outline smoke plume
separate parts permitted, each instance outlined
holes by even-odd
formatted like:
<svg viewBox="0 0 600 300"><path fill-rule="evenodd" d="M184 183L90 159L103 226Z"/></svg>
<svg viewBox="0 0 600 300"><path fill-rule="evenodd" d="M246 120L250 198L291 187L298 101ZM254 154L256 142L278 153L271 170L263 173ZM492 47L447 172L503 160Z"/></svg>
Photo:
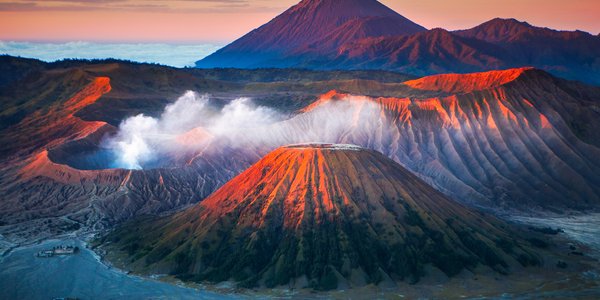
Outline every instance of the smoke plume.
<svg viewBox="0 0 600 300"><path fill-rule="evenodd" d="M157 118L146 116L142 114L128 118L120 124L118 133L105 141L104 146L111 149L116 155L115 168L138 169L180 164L201 153L227 155L224 151L251 151L262 154L284 145L299 143L340 143L369 144L369 138L364 138L373 130L380 132L389 128L381 114L381 108L376 104L360 97L352 97L337 101L330 101L287 119L280 113L271 108L255 105L250 98L242 98L236 99L221 107L210 100L209 96L188 91L173 103L166 106L162 114Z"/></svg>

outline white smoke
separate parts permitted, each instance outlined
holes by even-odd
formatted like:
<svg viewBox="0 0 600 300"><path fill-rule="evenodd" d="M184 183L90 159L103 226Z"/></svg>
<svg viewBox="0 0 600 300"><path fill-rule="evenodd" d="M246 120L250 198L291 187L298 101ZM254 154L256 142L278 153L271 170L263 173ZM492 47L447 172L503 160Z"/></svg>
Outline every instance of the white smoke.
<svg viewBox="0 0 600 300"><path fill-rule="evenodd" d="M275 122L280 116L273 110L268 108L255 106L249 98L239 98L226 105L219 111L206 95L199 95L193 91L188 91L173 103L166 106L159 119L142 114L128 118L121 123L117 135L104 140L104 147L111 149L117 155L114 167L129 169L141 169L146 165L160 159L164 163L174 160L186 151L193 151L196 147L205 143L207 138L221 138L225 136L234 136L253 127L261 127ZM181 136L196 128L202 128L207 135L198 137L195 141L196 136L192 135L183 144Z"/></svg>
<svg viewBox="0 0 600 300"><path fill-rule="evenodd" d="M173 103L166 106L165 109L158 122L163 132L172 133L176 133L194 128L200 124L203 117L206 117L206 110L209 100L207 95L199 96L196 92L188 91Z"/></svg>
<svg viewBox="0 0 600 300"><path fill-rule="evenodd" d="M145 116L142 114L125 120L120 126L119 134L116 139L110 141L109 144L111 148L116 149L119 155L116 162L117 166L128 169L142 169L141 163L153 156L153 152L148 143L148 137L158 132L158 121L153 118Z"/></svg>
<svg viewBox="0 0 600 300"><path fill-rule="evenodd" d="M329 101L312 109L285 120L281 114L270 108L255 105L249 98L238 98L220 108L205 95L201 96L189 90L175 102L166 106L164 111L159 118L148 117L143 114L128 118L121 123L117 134L105 142L105 147L111 148L116 155L115 168L140 169L157 165L171 165L196 156L197 152L227 155L223 149L247 151L263 154L280 146L301 143L347 143L368 146L373 142L370 137L375 132L380 133L376 136L385 138L385 132L391 128L382 114L380 106L364 97L349 97L340 101Z"/></svg>
<svg viewBox="0 0 600 300"><path fill-rule="evenodd" d="M219 115L214 118L207 127L208 131L215 136L231 136L240 133L240 131L245 131L261 127L272 124L281 118L273 109L260 106L256 107L249 98L240 98L233 101L224 107Z"/></svg>

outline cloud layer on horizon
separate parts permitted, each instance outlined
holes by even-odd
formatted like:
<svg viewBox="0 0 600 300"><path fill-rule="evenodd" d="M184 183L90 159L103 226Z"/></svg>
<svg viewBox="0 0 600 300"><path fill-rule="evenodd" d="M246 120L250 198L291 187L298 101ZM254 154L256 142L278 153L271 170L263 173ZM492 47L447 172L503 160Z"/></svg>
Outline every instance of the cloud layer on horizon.
<svg viewBox="0 0 600 300"><path fill-rule="evenodd" d="M61 43L36 43L28 42L0 41L0 54L5 54L16 56L39 59L43 61L51 62L63 59L73 59L77 58L88 59L99 59L112 58L129 60L139 62L156 63L176 67L194 66L194 62L212 53L224 45L210 44L182 45L173 44L155 43L150 44L144 43L131 44L111 43L75 42Z"/></svg>

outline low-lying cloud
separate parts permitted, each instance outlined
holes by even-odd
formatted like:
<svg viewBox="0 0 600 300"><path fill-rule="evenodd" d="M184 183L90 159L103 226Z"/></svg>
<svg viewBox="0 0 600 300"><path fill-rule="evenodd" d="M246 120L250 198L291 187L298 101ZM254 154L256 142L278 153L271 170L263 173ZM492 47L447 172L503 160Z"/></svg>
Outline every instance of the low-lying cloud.
<svg viewBox="0 0 600 300"><path fill-rule="evenodd" d="M210 44L197 44L193 45L177 44L151 43L104 43L82 42L52 43L40 43L8 41L0 41L0 54L4 54L29 58L39 59L48 62L52 62L63 59L105 59L110 58L128 60L145 63L156 63L176 67L182 67L193 66L196 61L210 54L219 49L222 45Z"/></svg>

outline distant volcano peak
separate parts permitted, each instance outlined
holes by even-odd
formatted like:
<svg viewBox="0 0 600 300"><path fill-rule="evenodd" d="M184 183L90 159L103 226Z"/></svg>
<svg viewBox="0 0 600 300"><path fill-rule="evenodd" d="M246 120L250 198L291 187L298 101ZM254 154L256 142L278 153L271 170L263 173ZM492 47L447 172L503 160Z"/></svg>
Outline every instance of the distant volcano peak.
<svg viewBox="0 0 600 300"><path fill-rule="evenodd" d="M271 65L277 67L295 62L287 61L286 57L318 42L320 48L333 48L320 50L332 50L338 45L368 37L387 36L412 34L427 30L402 16L379 2L375 0L304 0L286 11L269 22L202 60L196 63L198 67L247 67ZM352 23L351 28L341 30L348 21Z"/></svg>
<svg viewBox="0 0 600 300"><path fill-rule="evenodd" d="M600 81L599 65L592 63L600 54L600 38L583 31L567 31L535 26L513 18L495 18L470 29L451 31L438 28L428 30L375 0L304 0L264 25L196 63L198 68L297 68L323 70L370 70L377 69L401 72L421 76L448 73L467 73L525 66L532 66L570 80L577 80L598 85Z"/></svg>
<svg viewBox="0 0 600 300"><path fill-rule="evenodd" d="M514 18L502 18L498 17L493 19L492 19L482 24L483 25L505 25L522 26L533 27L532 25L527 22L524 21L520 21Z"/></svg>
<svg viewBox="0 0 600 300"><path fill-rule="evenodd" d="M399 14L376 0L303 0L289 10L290 13L294 13L303 10L312 10L313 12L326 13L330 14L331 16L346 17L357 17L380 16L396 16Z"/></svg>

